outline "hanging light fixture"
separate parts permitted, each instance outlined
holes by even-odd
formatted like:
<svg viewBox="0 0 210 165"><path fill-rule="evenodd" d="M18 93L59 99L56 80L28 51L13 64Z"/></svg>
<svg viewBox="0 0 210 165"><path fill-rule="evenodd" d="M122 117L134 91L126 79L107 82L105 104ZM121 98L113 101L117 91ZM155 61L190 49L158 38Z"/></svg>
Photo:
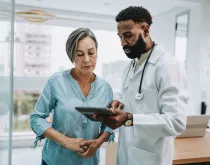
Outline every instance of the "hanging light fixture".
<svg viewBox="0 0 210 165"><path fill-rule="evenodd" d="M29 11L17 12L16 11L16 15L23 18L24 19L31 22L43 22L54 19L56 17L52 15L45 12L46 11L40 10L27 10Z"/></svg>

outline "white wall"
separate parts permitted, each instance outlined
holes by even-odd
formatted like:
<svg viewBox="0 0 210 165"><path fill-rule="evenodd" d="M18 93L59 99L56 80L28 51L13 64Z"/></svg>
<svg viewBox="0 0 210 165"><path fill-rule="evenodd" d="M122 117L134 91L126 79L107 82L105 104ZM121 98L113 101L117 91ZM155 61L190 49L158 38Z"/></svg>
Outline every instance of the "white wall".
<svg viewBox="0 0 210 165"><path fill-rule="evenodd" d="M188 114L194 115L196 114L200 114L201 107L201 103L202 101L206 101L207 105L207 110L206 114L210 114L210 21L209 17L210 13L210 3L207 1L203 1L203 4L197 6L190 11L190 18L189 35L187 53L187 62L186 64L189 81L190 103L189 110Z"/></svg>
<svg viewBox="0 0 210 165"><path fill-rule="evenodd" d="M200 55L199 50L200 46L199 42L200 38L200 28L201 10L201 6L198 6L192 9L191 9L189 18L189 29L188 38L187 51L186 62L186 66L188 77L188 79L189 83L188 83L190 99L189 102L189 107L188 114L193 115L200 114L200 101L201 103L200 95L201 97L200 88L200 83L199 79L200 79L199 65Z"/></svg>
<svg viewBox="0 0 210 165"><path fill-rule="evenodd" d="M200 78L201 94L202 94L200 99L202 100L200 101L206 101L207 103L207 114L210 114L210 21L209 17L210 13L210 2L206 0L203 4L202 7L202 13L200 23L201 27L199 32L200 36L200 54L199 52L200 58ZM196 11L198 10L196 9L195 9Z"/></svg>
<svg viewBox="0 0 210 165"><path fill-rule="evenodd" d="M201 101L205 100L207 103L207 114L210 114L210 84L210 79L206 75L209 67L209 76L210 78L210 55L207 56L206 50L209 49L209 55L210 53L210 20L208 17L210 14L210 4L206 2L205 4L199 4L190 10L190 14L188 38L187 48L186 65L187 72L188 78L188 85L190 98L189 103L188 115L196 115L200 114L200 107ZM174 55L175 45L175 30L176 16L188 11L187 9L181 8L174 8L174 9L163 13L153 18L153 24L151 27L151 32L153 40L157 43L162 43L167 51Z"/></svg>
<svg viewBox="0 0 210 165"><path fill-rule="evenodd" d="M166 50L173 55L174 55L175 45L175 32L176 16L181 13L187 10L188 9L177 7L172 10L168 11L154 17L153 19L153 23L151 27L151 34L152 38L156 43L160 43L163 44Z"/></svg>

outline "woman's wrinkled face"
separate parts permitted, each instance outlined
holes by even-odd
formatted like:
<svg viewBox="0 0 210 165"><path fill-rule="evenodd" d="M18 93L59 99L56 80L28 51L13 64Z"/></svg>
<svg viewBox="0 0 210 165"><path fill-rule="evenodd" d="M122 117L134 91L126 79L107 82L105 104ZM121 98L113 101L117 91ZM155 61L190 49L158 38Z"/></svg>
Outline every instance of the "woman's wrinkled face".
<svg viewBox="0 0 210 165"><path fill-rule="evenodd" d="M96 65L97 53L96 45L93 39L89 37L86 37L86 38L79 40L77 46L76 50L75 63L75 67L77 70L78 71L83 74L88 74L92 73L95 68Z"/></svg>

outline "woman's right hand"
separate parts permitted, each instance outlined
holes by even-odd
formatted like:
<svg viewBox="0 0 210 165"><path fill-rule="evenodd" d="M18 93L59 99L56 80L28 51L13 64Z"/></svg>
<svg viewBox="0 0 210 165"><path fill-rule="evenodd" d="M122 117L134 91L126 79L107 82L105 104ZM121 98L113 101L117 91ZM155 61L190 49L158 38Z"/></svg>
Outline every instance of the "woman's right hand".
<svg viewBox="0 0 210 165"><path fill-rule="evenodd" d="M80 138L73 138L65 137L63 140L62 145L67 149L82 153L84 153L86 151L84 147L82 149L82 147L81 143L85 141L84 139Z"/></svg>

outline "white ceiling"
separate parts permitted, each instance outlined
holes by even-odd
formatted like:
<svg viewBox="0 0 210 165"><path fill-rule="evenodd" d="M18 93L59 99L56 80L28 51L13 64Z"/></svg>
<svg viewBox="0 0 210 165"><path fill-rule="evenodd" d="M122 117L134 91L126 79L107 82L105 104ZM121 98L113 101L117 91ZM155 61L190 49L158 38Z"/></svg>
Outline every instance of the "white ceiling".
<svg viewBox="0 0 210 165"><path fill-rule="evenodd" d="M153 17L164 13L171 10L185 9L189 9L194 6L200 4L203 0L15 0L16 5L15 8L16 11L26 11L32 9L39 9L43 10L48 13L52 14L57 18L52 20L45 22L47 24L64 26L79 27L87 27L97 29L116 30L116 24L114 18L118 13L118 12L127 7L131 5L142 6L149 10ZM8 16L4 17L6 11L3 10L8 9L7 15L9 11L11 0L0 0L0 19L8 19ZM20 17L16 17L16 21L26 21Z"/></svg>
<svg viewBox="0 0 210 165"><path fill-rule="evenodd" d="M199 0L168 0L16 0L16 4L23 5L34 6L44 8L58 9L63 10L67 10L85 12L97 14L110 15L115 15L121 10L131 5L143 6L149 10L153 16L156 15L160 14L164 12L172 9L176 7L184 7L189 8L193 6L199 2ZM10 1L8 0L2 0L5 1Z"/></svg>

